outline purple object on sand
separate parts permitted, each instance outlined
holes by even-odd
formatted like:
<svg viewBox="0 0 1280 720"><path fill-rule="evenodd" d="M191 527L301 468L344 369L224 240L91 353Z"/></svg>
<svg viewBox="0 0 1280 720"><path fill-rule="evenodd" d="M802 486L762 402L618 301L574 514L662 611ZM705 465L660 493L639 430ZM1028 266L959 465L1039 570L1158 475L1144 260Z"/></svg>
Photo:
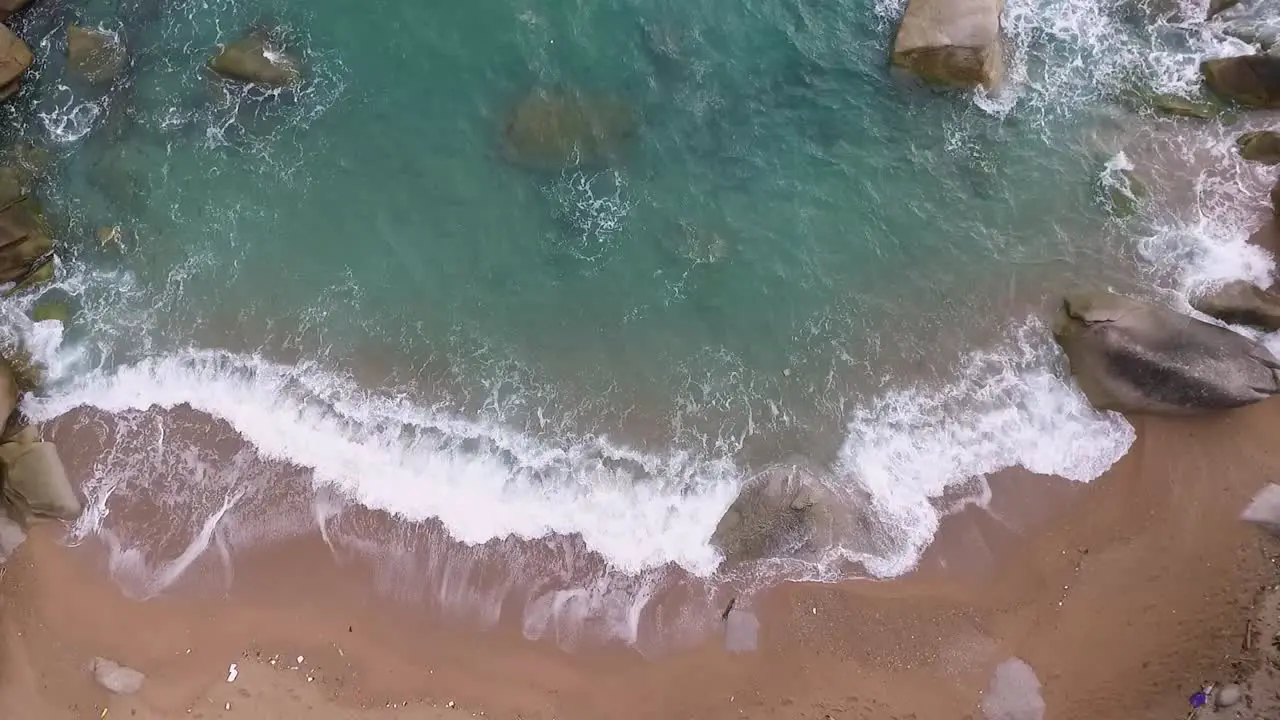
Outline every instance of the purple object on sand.
<svg viewBox="0 0 1280 720"><path fill-rule="evenodd" d="M1199 708L1205 705L1208 700L1207 694L1203 691L1199 691L1190 696L1189 701L1193 708Z"/></svg>

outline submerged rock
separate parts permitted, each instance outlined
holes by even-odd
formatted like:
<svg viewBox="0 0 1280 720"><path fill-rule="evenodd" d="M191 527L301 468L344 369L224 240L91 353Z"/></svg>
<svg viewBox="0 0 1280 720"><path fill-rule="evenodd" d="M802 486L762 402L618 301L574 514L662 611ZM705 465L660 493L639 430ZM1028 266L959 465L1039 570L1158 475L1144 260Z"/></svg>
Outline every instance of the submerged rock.
<svg viewBox="0 0 1280 720"><path fill-rule="evenodd" d="M1280 0L1237 0L1233 1L1212 0L1209 10L1209 15L1222 32L1251 44L1258 45L1265 49L1274 46L1280 38Z"/></svg>
<svg viewBox="0 0 1280 720"><path fill-rule="evenodd" d="M1250 107L1268 108L1280 107L1280 58L1262 54L1257 54L1205 60L1199 67L1206 86L1218 97Z"/></svg>
<svg viewBox="0 0 1280 720"><path fill-rule="evenodd" d="M1127 217L1135 214L1147 197L1147 190L1145 186L1132 170L1118 170L1118 182L1109 183L1105 186L1107 207L1115 217Z"/></svg>
<svg viewBox="0 0 1280 720"><path fill-rule="evenodd" d="M907 70L929 82L967 87L982 86L992 90L1001 84L1004 72L1003 45L1001 38L1001 17L1004 7L1004 0L909 0L895 40L892 55L892 64Z"/></svg>
<svg viewBox="0 0 1280 720"><path fill-rule="evenodd" d="M71 25L67 32L67 65L69 70L92 84L108 84L120 75L127 62L126 50L118 35L77 25Z"/></svg>
<svg viewBox="0 0 1280 720"><path fill-rule="evenodd" d="M90 668L97 682L110 692L122 695L132 694L139 691L145 679L145 675L138 671L118 664L105 658L97 657L91 661Z"/></svg>
<svg viewBox="0 0 1280 720"><path fill-rule="evenodd" d="M99 227L96 231L95 236L100 247L107 249L111 249L124 250L124 232L122 228L118 226L105 226Z"/></svg>
<svg viewBox="0 0 1280 720"><path fill-rule="evenodd" d="M4 466L3 495L6 501L25 518L40 517L73 520L81 513L81 504L71 485L54 444L46 442L25 443L20 441L0 444L0 465Z"/></svg>
<svg viewBox="0 0 1280 720"><path fill-rule="evenodd" d="M503 148L505 157L511 162L540 170L557 170L576 165L592 167L610 164L637 133L638 123L632 110L627 104L613 99L593 97L577 92L559 89L549 90L532 91L512 108L503 127Z"/></svg>
<svg viewBox="0 0 1280 720"><path fill-rule="evenodd" d="M37 322L49 320L55 320L65 324L69 321L70 315L70 311L66 303L58 302L44 302L39 304L33 309L32 316L33 320Z"/></svg>
<svg viewBox="0 0 1280 720"><path fill-rule="evenodd" d="M1161 93L1149 96L1150 106L1160 113L1169 116L1209 120L1221 117L1224 113L1224 108L1219 104L1205 100L1199 100L1187 98L1181 96Z"/></svg>
<svg viewBox="0 0 1280 720"><path fill-rule="evenodd" d="M1229 324L1250 326L1270 332L1280 330L1280 294L1261 289L1247 281L1237 280L1228 283L1209 292L1193 298L1191 304L1195 309Z"/></svg>
<svg viewBox="0 0 1280 720"><path fill-rule="evenodd" d="M1045 714L1046 706L1041 694L1041 685L1033 669L1025 662L1017 658L1010 658L996 667L991 682L981 701L981 708L986 720L1042 720Z"/></svg>
<svg viewBox="0 0 1280 720"><path fill-rule="evenodd" d="M32 0L0 0L0 21L6 20L12 15L19 11L29 4Z"/></svg>
<svg viewBox="0 0 1280 720"><path fill-rule="evenodd" d="M710 540L731 563L773 557L798 557L813 553L830 546L833 540L832 496L818 475L799 464L771 466L749 480L719 522Z"/></svg>
<svg viewBox="0 0 1280 720"><path fill-rule="evenodd" d="M1262 344L1222 327L1207 323L1169 309L1111 293L1102 291L1073 294L1065 298L1053 326L1054 337L1065 352L1079 387L1097 409L1136 413L1183 414L1229 409L1258 402L1280 393L1279 362Z"/></svg>
<svg viewBox="0 0 1280 720"><path fill-rule="evenodd" d="M272 43L270 36L265 31L256 31L241 40L225 45L209 63L209 67L218 74L229 79L266 86L272 88L280 88L296 85L301 79L301 66L298 59Z"/></svg>
<svg viewBox="0 0 1280 720"><path fill-rule="evenodd" d="M17 92L19 88L19 77L33 64L34 58L30 50L25 43L6 26L0 25L0 99L7 99Z"/></svg>
<svg viewBox="0 0 1280 720"><path fill-rule="evenodd" d="M1238 137L1236 143L1240 154L1243 159L1270 165L1280 164L1280 133L1268 130L1245 133Z"/></svg>

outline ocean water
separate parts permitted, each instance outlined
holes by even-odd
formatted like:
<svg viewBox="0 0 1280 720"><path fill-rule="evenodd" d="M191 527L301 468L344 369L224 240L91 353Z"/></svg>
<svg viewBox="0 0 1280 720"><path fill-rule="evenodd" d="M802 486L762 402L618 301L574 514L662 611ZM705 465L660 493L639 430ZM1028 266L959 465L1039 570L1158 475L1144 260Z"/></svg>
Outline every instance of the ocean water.
<svg viewBox="0 0 1280 720"><path fill-rule="evenodd" d="M1204 8L1096 0L1011 0L1006 12L1011 81L998 95L934 91L889 73L886 60L903 4L864 0L712 2L507 0L446 6L407 2L126 0L40 1L17 25L39 56L36 76L4 110L9 133L52 148L57 170L41 190L63 242L57 283L3 309L51 367L49 386L24 407L38 421L92 416L118 449L92 462L88 511L72 534L104 537L142 594L163 590L208 548L269 536L271 470L296 473L319 492L316 508L360 506L439 526L451 540L479 549L521 539L545 552L592 555L591 585L531 600L543 617L571 597L628 596L626 615L652 593L643 580L672 570L699 581L890 577L910 571L950 508L985 499L985 475L1012 466L1087 483L1124 455L1134 433L1121 417L1092 411L1070 384L1043 322L1064 290L1084 283L1146 293L1175 303L1196 287L1236 276L1267 282L1271 259L1243 245L1261 202L1264 173L1231 160L1231 131L1136 113L1122 101L1134 86L1190 92L1198 59L1244 48L1197 21ZM779 560L726 571L709 539L718 519L752 473L798 456L826 472L826 482L866 519L815 562ZM620 102L638 127L608 163L533 170L506 161L501 136L508 112L529 91L560 88ZM301 88L272 94L211 79L203 65L216 47L262 24L276 29L306 66ZM64 73L65 27L74 20L118 32L130 51L131 68L111 88L85 89ZM1135 217L1115 218L1106 197L1128 167L1145 180L1150 196ZM161 534L129 525L127 507L143 500L170 515L176 528ZM18 317L42 297L69 301L73 320L32 325ZM243 452L206 456L209 435L243 443ZM123 228L123 248L101 246L94 237L103 225ZM329 508L298 522L324 528Z"/></svg>

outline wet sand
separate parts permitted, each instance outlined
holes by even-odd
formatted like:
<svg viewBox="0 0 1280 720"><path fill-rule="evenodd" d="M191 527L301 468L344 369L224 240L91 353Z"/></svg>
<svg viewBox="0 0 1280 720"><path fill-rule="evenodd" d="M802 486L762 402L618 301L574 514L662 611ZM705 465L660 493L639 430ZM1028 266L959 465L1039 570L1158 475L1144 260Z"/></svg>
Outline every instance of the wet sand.
<svg viewBox="0 0 1280 720"><path fill-rule="evenodd" d="M317 532L236 553L234 581L224 588L194 580L148 601L130 600L110 578L101 546L65 547L59 526L41 525L8 562L0 586L0 718L185 717L431 718L464 716L535 719L807 718L948 719L980 717L979 704L994 666L1012 655L1028 661L1041 680L1048 718L1185 718L1188 696L1204 682L1239 679L1254 669L1242 642L1261 588L1278 580L1266 537L1237 518L1254 491L1280 476L1280 400L1211 419L1134 421L1140 435L1127 457L1087 487L1010 471L993 478L990 508L971 507L949 519L916 574L894 581L784 585L739 603L760 619L759 646L751 653L725 651L717 610L699 602L688 605L699 617L680 617L677 587L644 626L651 633L689 627L687 641L642 653L621 644L580 643L571 653L549 640L525 640L518 613L503 605L493 625L444 611L441 606L388 593L376 561L333 552ZM95 683L86 667L98 655L146 672L147 681L137 696L113 697ZM233 661L239 677L226 682Z"/></svg>

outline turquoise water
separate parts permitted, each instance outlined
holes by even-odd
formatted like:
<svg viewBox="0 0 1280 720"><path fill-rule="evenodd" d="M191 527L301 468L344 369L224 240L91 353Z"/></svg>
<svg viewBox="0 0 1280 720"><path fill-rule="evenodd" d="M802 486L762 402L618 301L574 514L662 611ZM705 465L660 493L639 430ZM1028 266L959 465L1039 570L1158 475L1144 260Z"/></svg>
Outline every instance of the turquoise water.
<svg viewBox="0 0 1280 720"><path fill-rule="evenodd" d="M1121 419L1090 412L1068 384L1038 316L1067 288L1085 281L1129 288L1151 280L1135 234L1150 231L1149 217L1117 221L1100 199L1100 176L1134 122L1113 101L1135 74L1177 86L1199 52L1197 31L1159 29L1108 3L1015 1L1006 15L1013 75L1000 97L930 90L889 74L886 59L900 7L852 0L716 2L508 0L437 7L415 2L137 2L41 5L21 26L40 56L39 76L13 106L14 124L57 150L59 169L45 191L65 230L59 293L71 297L78 313L60 339L57 383L33 413L48 418L85 405L121 415L185 405L228 423L265 458L288 461L363 503L418 520L434 516L461 542L577 535L608 564L629 573L673 564L706 576L717 564L709 533L746 476L800 453L875 519L833 552L835 573L897 574L910 567L937 527L942 500L1011 464L1087 482L1125 452L1133 433ZM501 133L509 110L531 91L560 88L621 101L639 127L608 164L531 171L504 159ZM213 48L259 23L276 27L307 67L303 87L274 95L219 82L202 69ZM99 94L65 80L60 61L65 24L71 16L121 32L133 58L129 75ZM146 485L149 469L123 461L101 465L88 490L101 508ZM97 247L96 227L123 227L126 250Z"/></svg>

